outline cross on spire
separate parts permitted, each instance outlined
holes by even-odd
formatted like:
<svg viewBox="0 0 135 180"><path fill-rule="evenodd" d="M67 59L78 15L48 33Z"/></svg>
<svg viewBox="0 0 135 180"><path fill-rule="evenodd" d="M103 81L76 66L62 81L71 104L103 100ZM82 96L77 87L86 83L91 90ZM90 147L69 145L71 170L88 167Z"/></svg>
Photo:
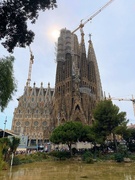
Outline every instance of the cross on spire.
<svg viewBox="0 0 135 180"><path fill-rule="evenodd" d="M89 34L89 40L91 40L91 38L92 34Z"/></svg>

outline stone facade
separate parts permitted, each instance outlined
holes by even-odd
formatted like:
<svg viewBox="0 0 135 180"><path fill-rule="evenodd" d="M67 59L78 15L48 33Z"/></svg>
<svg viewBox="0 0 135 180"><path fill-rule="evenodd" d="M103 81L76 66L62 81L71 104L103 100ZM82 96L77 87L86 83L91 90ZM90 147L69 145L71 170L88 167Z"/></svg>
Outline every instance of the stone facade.
<svg viewBox="0 0 135 180"><path fill-rule="evenodd" d="M88 55L86 55L85 45L84 40L84 35L82 32L81 38L81 42L79 45L77 35L73 34L68 30L62 29L58 40L57 57L56 81L55 88L55 101L53 111L53 117L58 117L54 119L54 127L60 124L71 120L76 121L80 121L85 124L92 125L92 111L98 101L102 99L102 89L101 84L98 67L94 50L91 39L89 40Z"/></svg>
<svg viewBox="0 0 135 180"><path fill-rule="evenodd" d="M29 138L29 145L33 141L37 143L43 142L48 139L52 130L60 124L71 120L76 121L80 121L85 124L91 125L93 120L92 115L92 111L95 106L97 102L103 98L102 94L102 90L99 72L96 58L94 50L91 39L89 40L88 45L88 52L86 56L86 52L84 38L84 33L81 34L81 41L79 44L77 36L66 29L62 29L60 33L60 37L58 38L57 55L56 59L57 61L56 77L55 84L55 89L51 88L48 83L48 88L43 88L42 82L40 88L35 87L35 83L32 88L26 85L23 95L18 99L19 101L18 107L14 110L14 116L12 124L12 130L17 133L27 135Z"/></svg>
<svg viewBox="0 0 135 180"><path fill-rule="evenodd" d="M23 135L28 136L29 141L29 145L41 144L47 140L48 140L50 135L51 129L51 118L53 103L52 105L54 94L54 89L50 88L50 84L48 84L48 88L43 88L43 84L41 82L41 87L37 88L34 83L33 89L27 85L26 86L24 90L24 94L18 99L18 106L14 111L14 115L12 123L12 131L17 134L19 135Z"/></svg>

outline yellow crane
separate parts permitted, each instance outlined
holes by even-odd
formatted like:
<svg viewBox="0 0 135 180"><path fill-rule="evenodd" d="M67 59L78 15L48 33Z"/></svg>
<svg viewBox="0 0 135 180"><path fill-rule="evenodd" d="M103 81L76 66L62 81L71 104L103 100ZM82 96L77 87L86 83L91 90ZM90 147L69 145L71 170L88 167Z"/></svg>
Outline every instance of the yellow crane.
<svg viewBox="0 0 135 180"><path fill-rule="evenodd" d="M29 46L30 55L30 59L29 66L28 77L27 82L28 88L30 86L31 76L32 69L32 65L34 62L34 57L32 53L31 48Z"/></svg>
<svg viewBox="0 0 135 180"><path fill-rule="evenodd" d="M97 11L89 18L83 23L82 24L82 19L80 25L71 33L75 33L78 29L80 29L82 34L82 29L86 23L90 21L104 9L114 1L115 0L111 0L108 2L102 7Z"/></svg>
<svg viewBox="0 0 135 180"><path fill-rule="evenodd" d="M112 100L125 101L131 101L133 105L134 117L135 115L135 100L132 94L132 98L119 98L111 97L110 94L108 98L107 97L104 99L108 99L109 101L109 99Z"/></svg>

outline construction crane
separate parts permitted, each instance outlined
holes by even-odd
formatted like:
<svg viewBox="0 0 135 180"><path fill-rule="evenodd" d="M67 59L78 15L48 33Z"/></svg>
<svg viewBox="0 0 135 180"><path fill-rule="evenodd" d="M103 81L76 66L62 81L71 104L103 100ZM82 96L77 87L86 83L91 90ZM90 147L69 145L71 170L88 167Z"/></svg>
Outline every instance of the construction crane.
<svg viewBox="0 0 135 180"><path fill-rule="evenodd" d="M108 99L107 97L104 99L112 100L125 101L132 101L133 105L134 117L135 115L135 100L132 94L132 98L127 99L129 98L118 98L112 97L109 95Z"/></svg>
<svg viewBox="0 0 135 180"><path fill-rule="evenodd" d="M102 7L97 11L89 18L83 23L82 24L82 19L80 25L71 33L75 33L78 29L80 29L82 34L83 30L82 29L86 23L90 21L104 9L114 1L115 0L111 0L108 2Z"/></svg>
<svg viewBox="0 0 135 180"><path fill-rule="evenodd" d="M27 86L29 87L30 86L31 76L32 69L32 65L34 61L34 57L32 53L31 48L29 46L30 56L29 69L28 73Z"/></svg>

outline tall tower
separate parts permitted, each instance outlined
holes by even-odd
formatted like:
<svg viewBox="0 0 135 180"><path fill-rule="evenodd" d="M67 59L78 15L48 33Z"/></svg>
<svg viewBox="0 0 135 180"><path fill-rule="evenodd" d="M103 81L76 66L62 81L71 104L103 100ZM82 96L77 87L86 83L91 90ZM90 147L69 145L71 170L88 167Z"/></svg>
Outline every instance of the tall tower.
<svg viewBox="0 0 135 180"><path fill-rule="evenodd" d="M95 106L97 101L99 101L102 97L102 89L97 62L92 43L91 38L89 41L88 55L86 55L86 52L84 38L84 34L82 30L81 37L81 41L79 45L77 36L66 29L62 29L60 33L60 37L58 38L57 61L56 77L55 90L55 97L54 95L55 101L53 111L53 119L54 127L58 126L61 123L72 120L75 121L80 121L85 124L92 124L92 111Z"/></svg>

